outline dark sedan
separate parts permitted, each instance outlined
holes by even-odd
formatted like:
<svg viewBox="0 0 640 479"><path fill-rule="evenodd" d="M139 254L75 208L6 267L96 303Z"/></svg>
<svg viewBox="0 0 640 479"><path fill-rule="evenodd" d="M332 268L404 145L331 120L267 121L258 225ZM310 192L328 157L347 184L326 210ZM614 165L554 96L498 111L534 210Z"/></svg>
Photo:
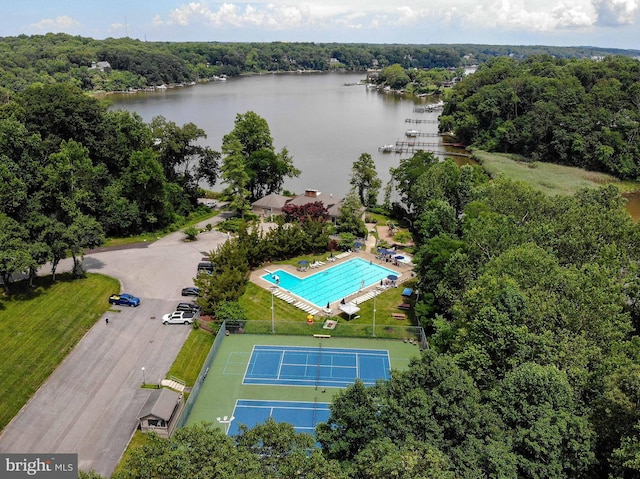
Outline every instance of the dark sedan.
<svg viewBox="0 0 640 479"><path fill-rule="evenodd" d="M182 296L200 296L200 292L199 288L195 287L186 287L188 288L183 288L181 292Z"/></svg>
<svg viewBox="0 0 640 479"><path fill-rule="evenodd" d="M176 306L176 311L197 312L199 312L201 308L197 304L193 303L185 302L181 302Z"/></svg>

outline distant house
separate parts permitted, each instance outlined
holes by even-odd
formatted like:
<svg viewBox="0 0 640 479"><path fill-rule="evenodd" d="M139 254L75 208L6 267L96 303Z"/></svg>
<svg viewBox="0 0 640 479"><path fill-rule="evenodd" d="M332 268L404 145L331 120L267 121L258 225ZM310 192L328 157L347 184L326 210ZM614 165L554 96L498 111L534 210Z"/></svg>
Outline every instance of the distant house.
<svg viewBox="0 0 640 479"><path fill-rule="evenodd" d="M109 62L105 61L101 61L99 62L92 62L90 69L96 69L102 72L111 72L112 68Z"/></svg>
<svg viewBox="0 0 640 479"><path fill-rule="evenodd" d="M252 211L257 215L270 218L274 215L278 215L282 214L282 207L292 198L274 193L272 193L252 203Z"/></svg>
<svg viewBox="0 0 640 479"><path fill-rule="evenodd" d="M319 191L314 189L307 189L304 194L298 195L292 198L272 193L252 203L252 211L256 214L264 217L269 216L282 214L282 209L284 205L292 205L301 206L310 203L321 202L328 212L328 219L335 221L339 216L339 210L342 203L343 199L332 195L323 194Z"/></svg>
<svg viewBox="0 0 640 479"><path fill-rule="evenodd" d="M142 432L148 432L153 431L162 437L169 437L178 419L183 405L182 394L166 388L156 390L152 390L150 395L138 414L139 428Z"/></svg>
<svg viewBox="0 0 640 479"><path fill-rule="evenodd" d="M321 202L327 210L329 218L334 222L339 216L339 210L343 199L339 197L336 197L331 194L324 194L317 190L313 189L307 189L304 194L296 196L288 201L287 204L301 206L310 203Z"/></svg>

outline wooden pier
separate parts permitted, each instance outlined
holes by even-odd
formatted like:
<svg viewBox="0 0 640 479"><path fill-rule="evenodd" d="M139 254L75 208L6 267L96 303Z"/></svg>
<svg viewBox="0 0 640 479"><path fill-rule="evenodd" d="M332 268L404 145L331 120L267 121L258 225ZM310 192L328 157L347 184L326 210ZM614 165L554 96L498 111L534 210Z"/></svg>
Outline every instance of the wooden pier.
<svg viewBox="0 0 640 479"><path fill-rule="evenodd" d="M440 150L436 150L419 148L403 148L399 147L393 152L400 154L408 153L406 154L412 154L420 150L442 156L451 157L459 157L470 158L474 157L471 154L465 153L452 152Z"/></svg>
<svg viewBox="0 0 640 479"><path fill-rule="evenodd" d="M439 137L442 135L438 133L418 132L413 132L410 134L406 133L404 134L408 137Z"/></svg>
<svg viewBox="0 0 640 479"><path fill-rule="evenodd" d="M433 147L448 146L455 147L457 144L450 142L432 142L414 141L408 140L410 141L402 141L398 140L395 144L396 147L412 147L416 148L421 147Z"/></svg>
<svg viewBox="0 0 640 479"><path fill-rule="evenodd" d="M418 119L416 119L407 118L405 121L407 123L417 123L434 124L438 124L439 120Z"/></svg>
<svg viewBox="0 0 640 479"><path fill-rule="evenodd" d="M414 153L421 150L444 156L455 156L459 157L472 158L472 154L467 153L446 151L433 149L436 148L445 146L458 147L456 143L445 142L441 143L429 142L401 141L396 141L395 146L390 152L401 154L406 153Z"/></svg>
<svg viewBox="0 0 640 479"><path fill-rule="evenodd" d="M418 106L414 107L413 112L418 113L428 113L442 110L444 106L433 106L417 107Z"/></svg>

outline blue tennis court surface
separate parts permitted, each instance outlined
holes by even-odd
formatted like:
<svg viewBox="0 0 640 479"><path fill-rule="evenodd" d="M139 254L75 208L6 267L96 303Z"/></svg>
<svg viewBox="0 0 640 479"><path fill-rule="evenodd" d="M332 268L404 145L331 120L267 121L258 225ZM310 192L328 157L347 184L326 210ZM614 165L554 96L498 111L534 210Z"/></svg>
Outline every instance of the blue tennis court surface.
<svg viewBox="0 0 640 479"><path fill-rule="evenodd" d="M239 430L239 425L244 424L250 428L263 423L270 417L277 422L285 422L293 425L297 433L303 432L315 435L315 426L320 422L326 422L330 416L329 403L277 401L245 400L237 400L233 415L233 421L229 428L228 435L236 435Z"/></svg>
<svg viewBox="0 0 640 479"><path fill-rule="evenodd" d="M390 362L388 350L375 350L336 348L281 346L266 346L256 345L253 349L242 384L271 385L337 387L346 387L359 378L367 385L374 385L377 380L390 380Z"/></svg>

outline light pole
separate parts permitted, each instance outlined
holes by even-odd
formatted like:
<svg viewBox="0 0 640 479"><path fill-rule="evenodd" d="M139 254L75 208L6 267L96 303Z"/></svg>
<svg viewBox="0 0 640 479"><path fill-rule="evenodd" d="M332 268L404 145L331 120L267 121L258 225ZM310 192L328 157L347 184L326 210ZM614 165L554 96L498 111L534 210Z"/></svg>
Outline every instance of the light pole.
<svg viewBox="0 0 640 479"><path fill-rule="evenodd" d="M229 417L227 416L223 416L223 418L219 417L217 417L217 421L224 426L225 434L227 436L231 423L235 418L234 416Z"/></svg>
<svg viewBox="0 0 640 479"><path fill-rule="evenodd" d="M275 335L275 315L274 300L275 292L278 288L279 287L275 286L271 288L271 333Z"/></svg>
<svg viewBox="0 0 640 479"><path fill-rule="evenodd" d="M374 296L373 316L373 324L372 337L375 337L375 328L376 310L376 301L377 295Z"/></svg>
<svg viewBox="0 0 640 479"><path fill-rule="evenodd" d="M143 387L146 383L145 372L145 367L143 367L141 368L143 381Z"/></svg>

